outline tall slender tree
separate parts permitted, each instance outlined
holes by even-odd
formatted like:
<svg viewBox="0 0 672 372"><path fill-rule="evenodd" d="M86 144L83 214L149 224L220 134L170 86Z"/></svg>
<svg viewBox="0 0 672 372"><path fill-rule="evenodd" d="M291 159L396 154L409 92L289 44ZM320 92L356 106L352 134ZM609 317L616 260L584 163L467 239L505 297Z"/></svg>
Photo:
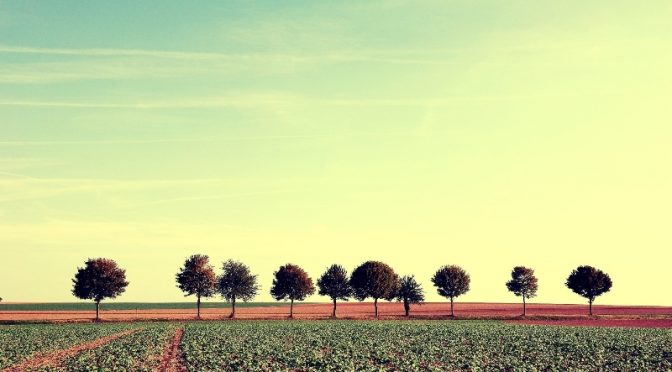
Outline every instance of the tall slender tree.
<svg viewBox="0 0 672 372"><path fill-rule="evenodd" d="M569 289L583 297L588 299L589 303L589 315L593 316L592 306L595 298L607 292L609 292L612 286L612 281L608 274L592 266L580 266L571 272L565 283Z"/></svg>
<svg viewBox="0 0 672 372"><path fill-rule="evenodd" d="M438 294L442 296L450 299L451 309L451 317L454 317L454 299L469 291L470 283L470 277L468 273L459 266L451 265L449 266L441 266L434 275L432 281L437 289Z"/></svg>
<svg viewBox="0 0 672 372"><path fill-rule="evenodd" d="M506 284L507 289L516 295L522 297L523 307L523 316L526 316L526 299L535 297L538 289L538 280L534 273L533 269L522 266L515 266L511 273L511 279Z"/></svg>
<svg viewBox="0 0 672 372"><path fill-rule="evenodd" d="M270 293L277 300L290 300L290 313L289 317L293 319L293 307L294 301L302 301L307 297L311 295L316 291L312 280L306 272L299 266L291 264L287 264L282 266L274 273L274 277Z"/></svg>
<svg viewBox="0 0 672 372"><path fill-rule="evenodd" d="M424 300L424 292L420 284L416 280L414 275L400 277L395 295L397 300L403 302L406 317L410 316L410 304L421 304Z"/></svg>
<svg viewBox="0 0 672 372"><path fill-rule="evenodd" d="M333 302L332 317L336 319L336 314L337 300L347 301L352 294L352 290L349 284L347 270L342 266L335 264L327 268L327 269L318 280L317 283L319 290L319 295L329 296Z"/></svg>
<svg viewBox="0 0 672 372"><path fill-rule="evenodd" d="M126 279L125 270L119 268L116 262L110 259L101 258L87 260L83 268L79 268L73 280L73 287L72 292L75 297L82 299L90 299L95 302L96 314L96 322L100 319L99 314L101 301L106 298L115 298L124 292L129 283Z"/></svg>
<svg viewBox="0 0 672 372"><path fill-rule="evenodd" d="M355 269L351 275L350 284L353 290L353 295L357 300L362 301L369 297L374 298L374 313L376 318L378 318L378 300L382 298L385 299L391 299L398 283L398 277L390 266L382 262L376 261L367 261Z"/></svg>
<svg viewBox="0 0 672 372"><path fill-rule="evenodd" d="M185 296L196 295L197 299L197 318L201 318L200 312L201 308L201 299L210 297L216 292L217 280L213 267L209 263L209 256L197 254L191 256L185 260L184 265L176 275L177 287L185 293Z"/></svg>
<svg viewBox="0 0 672 372"><path fill-rule="evenodd" d="M232 304L232 310L229 317L234 319L236 310L236 300L239 299L245 302L253 299L257 294L259 288L256 275L251 274L249 267L240 262L229 260L223 263L222 272L218 279L218 290L222 297Z"/></svg>

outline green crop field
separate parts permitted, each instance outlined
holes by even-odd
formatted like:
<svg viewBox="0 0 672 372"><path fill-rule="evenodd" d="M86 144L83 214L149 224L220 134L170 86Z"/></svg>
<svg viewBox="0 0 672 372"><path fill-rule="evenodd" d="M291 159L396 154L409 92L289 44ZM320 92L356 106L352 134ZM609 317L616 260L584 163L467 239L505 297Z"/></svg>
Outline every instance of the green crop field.
<svg viewBox="0 0 672 372"><path fill-rule="evenodd" d="M67 370L152 370L157 369L176 329L184 328L179 361L190 371L247 370L434 370L482 369L491 370L509 369L524 370L546 369L557 370L668 370L672 368L672 329L641 329L537 326L514 325L493 321L218 321L214 322L173 322L66 325L24 325L0 326L0 369L35 355L132 328L140 330L98 347L80 352L61 361L60 368Z"/></svg>
<svg viewBox="0 0 672 372"><path fill-rule="evenodd" d="M91 311L94 307L94 303L87 301L79 302L47 303L0 304L0 311ZM196 302L172 302L152 303L130 302L103 302L101 305L101 310L142 310L165 309L196 309ZM236 302L237 308L244 307L257 307L280 306L286 304L282 302ZM201 307L206 309L209 308L230 308L230 304L226 302L202 302Z"/></svg>

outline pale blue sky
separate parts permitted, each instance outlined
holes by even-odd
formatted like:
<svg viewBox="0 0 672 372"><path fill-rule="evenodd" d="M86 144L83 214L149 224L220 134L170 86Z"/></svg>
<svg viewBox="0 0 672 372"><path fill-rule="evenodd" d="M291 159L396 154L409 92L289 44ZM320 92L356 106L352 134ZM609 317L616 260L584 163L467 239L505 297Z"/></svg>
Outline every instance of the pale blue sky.
<svg viewBox="0 0 672 372"><path fill-rule="evenodd" d="M577 264L595 264L612 274L616 285L602 303L672 304L653 290L638 291L638 280L667 281L672 203L670 103L672 83L672 6L668 1L632 2L468 1L304 2L269 2L1 1L0 14L0 296L14 301L67 300L73 271L88 257L103 256L119 260L133 282L123 300L181 300L172 277L186 255L206 252L218 263L230 257L245 261L259 274L265 301L273 270L288 260L303 266L315 277L334 261L349 267L371 258L387 261L401 273L416 273L432 300L439 300L428 279L440 264L460 264L473 274L474 284L465 301L516 301L503 286L511 266L523 264L536 268L541 280L540 302L582 302L562 285L566 276ZM13 283L21 275L22 288Z"/></svg>

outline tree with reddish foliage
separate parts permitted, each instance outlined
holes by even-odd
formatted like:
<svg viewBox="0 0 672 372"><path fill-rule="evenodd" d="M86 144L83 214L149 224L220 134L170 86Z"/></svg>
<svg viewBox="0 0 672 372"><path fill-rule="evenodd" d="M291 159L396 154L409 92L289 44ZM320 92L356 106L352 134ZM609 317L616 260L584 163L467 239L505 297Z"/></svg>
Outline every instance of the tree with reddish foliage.
<svg viewBox="0 0 672 372"><path fill-rule="evenodd" d="M367 261L355 269L351 275L350 281L350 285L353 291L353 295L357 300L362 301L369 297L374 298L374 313L376 318L378 318L378 299L392 299L398 283L398 276L390 266L382 262L376 261Z"/></svg>
<svg viewBox="0 0 672 372"><path fill-rule="evenodd" d="M209 257L206 255L195 254L186 259L184 265L176 275L177 287L185 293L185 296L196 295L197 299L197 318L200 319L201 299L210 297L215 293L217 285L217 279L213 267L209 263Z"/></svg>
<svg viewBox="0 0 672 372"><path fill-rule="evenodd" d="M591 266L579 266L570 274L566 281L566 286L574 292L585 298L587 298L589 302L589 315L593 316L592 305L596 297L610 291L612 285L612 281L609 275Z"/></svg>
<svg viewBox="0 0 672 372"><path fill-rule="evenodd" d="M511 273L511 279L505 284L508 290L518 296L522 297L523 305L523 316L526 316L526 299L535 297L538 289L538 280L535 275L533 269L522 266L515 266Z"/></svg>
<svg viewBox="0 0 672 372"><path fill-rule="evenodd" d="M317 283L319 290L319 295L328 296L332 299L333 303L332 317L336 319L336 312L337 300L347 301L352 294L352 290L348 281L348 274L346 269L340 265L334 264L327 269L318 280Z"/></svg>
<svg viewBox="0 0 672 372"><path fill-rule="evenodd" d="M249 267L242 263L230 260L223 263L222 272L218 279L218 290L222 297L232 304L232 310L229 317L234 319L236 308L236 300L239 299L245 302L253 299L257 294L258 288L256 275L251 274Z"/></svg>
<svg viewBox="0 0 672 372"><path fill-rule="evenodd" d="M403 302L406 317L410 316L410 304L421 304L424 300L424 292L420 284L416 280L414 275L400 277L394 294L397 301Z"/></svg>
<svg viewBox="0 0 672 372"><path fill-rule="evenodd" d="M289 318L293 318L293 305L294 301L302 301L307 297L315 293L315 288L312 280L308 275L301 267L291 264L287 264L282 266L275 272L270 293L276 300L290 300L290 311Z"/></svg>
<svg viewBox="0 0 672 372"><path fill-rule="evenodd" d="M449 266L441 266L434 275L432 281L437 290L438 294L442 296L450 299L451 309L451 317L454 317L454 299L469 291L470 283L470 277L468 273L459 266L451 265Z"/></svg>
<svg viewBox="0 0 672 372"><path fill-rule="evenodd" d="M72 294L78 298L83 299L89 299L95 301L96 311L96 321L99 321L100 302L104 299L109 298L115 298L124 292L129 283L126 279L125 270L119 268L116 262L110 259L100 258L86 260L84 267L79 268L72 281L73 285Z"/></svg>

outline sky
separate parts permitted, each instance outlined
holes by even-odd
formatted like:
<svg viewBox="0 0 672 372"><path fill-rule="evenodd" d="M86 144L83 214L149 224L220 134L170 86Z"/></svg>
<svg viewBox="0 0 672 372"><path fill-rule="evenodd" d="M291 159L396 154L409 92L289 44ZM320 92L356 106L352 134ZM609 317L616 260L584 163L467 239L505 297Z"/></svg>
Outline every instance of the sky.
<svg viewBox="0 0 672 372"><path fill-rule="evenodd" d="M333 262L350 270L370 258L388 263L400 274L415 274L430 301L441 301L429 278L443 264L459 264L472 275L471 291L459 301L518 302L504 285L514 265L534 267L541 285L535 302L584 303L563 284L576 265L593 265L612 275L614 289L597 300L597 304L672 305L668 292L672 213L672 4L668 1L369 1L353 2L143 1L0 1L0 296L6 301L72 301L71 278L88 257L110 257L126 270L130 285L119 301L185 301L173 277L189 254L208 254L217 269L229 257L249 264L262 286L258 301L269 301L272 272L287 262L299 264L315 279ZM309 301L329 300L315 295Z"/></svg>

